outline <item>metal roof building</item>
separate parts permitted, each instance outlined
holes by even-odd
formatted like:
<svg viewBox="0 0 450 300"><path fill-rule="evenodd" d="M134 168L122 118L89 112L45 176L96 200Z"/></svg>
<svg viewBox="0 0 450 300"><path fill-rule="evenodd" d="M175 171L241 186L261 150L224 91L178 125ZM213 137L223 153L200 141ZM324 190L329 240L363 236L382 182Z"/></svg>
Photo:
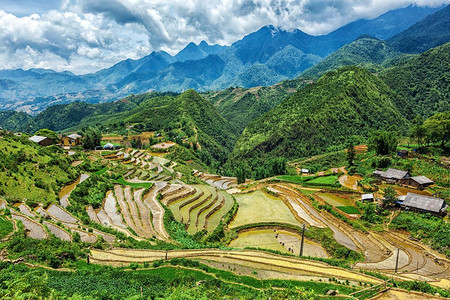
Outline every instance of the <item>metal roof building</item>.
<svg viewBox="0 0 450 300"><path fill-rule="evenodd" d="M429 196L426 196L412 193L408 193L403 201L402 206L406 208L410 208L425 211L435 213L437 214L442 213L446 210L447 206L444 200L442 199Z"/></svg>

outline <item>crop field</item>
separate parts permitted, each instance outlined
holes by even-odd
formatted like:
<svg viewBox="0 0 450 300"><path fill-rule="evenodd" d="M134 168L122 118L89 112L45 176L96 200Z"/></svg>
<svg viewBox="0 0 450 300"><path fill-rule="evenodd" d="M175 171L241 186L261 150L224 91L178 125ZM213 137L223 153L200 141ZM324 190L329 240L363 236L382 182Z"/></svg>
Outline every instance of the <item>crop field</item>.
<svg viewBox="0 0 450 300"><path fill-rule="evenodd" d="M274 222L287 223L299 226L301 225L281 199L267 194L259 190L254 192L246 194L238 194L234 195L239 205L239 209L235 219L231 222L229 227L232 228L248 224L263 222Z"/></svg>
<svg viewBox="0 0 450 300"><path fill-rule="evenodd" d="M341 197L337 194L329 193L318 193L317 195L329 204L333 206L353 206L353 204L351 200Z"/></svg>
<svg viewBox="0 0 450 300"><path fill-rule="evenodd" d="M9 221L4 218L6 217L0 216L0 239L4 237L9 234L9 233L13 231L13 224Z"/></svg>
<svg viewBox="0 0 450 300"><path fill-rule="evenodd" d="M300 247L301 235L293 233L289 231L268 229L254 229L238 233L238 237L231 242L228 246L234 248L248 248L246 247L265 249L273 250L285 253L299 254ZM328 257L326 251L318 244L308 239L305 239L304 244L304 255L314 257Z"/></svg>
<svg viewBox="0 0 450 300"><path fill-rule="evenodd" d="M288 257L255 250L231 250L204 249L200 250L176 250L168 251L168 258L186 258L217 262L221 263L223 269L230 265L238 265L262 271L271 271L277 274L275 278L284 279L287 274L308 280L314 278L327 278L336 277L348 280L355 284L359 282L380 283L380 279L349 270L331 266L321 262L302 259L295 257ZM122 249L114 249L105 251L92 249L92 261L103 264L118 265L125 265L130 262L143 263L163 259L166 253L165 251Z"/></svg>
<svg viewBox="0 0 450 300"><path fill-rule="evenodd" d="M335 207L342 211L348 214L361 214L361 213L356 207L352 206L337 206Z"/></svg>
<svg viewBox="0 0 450 300"><path fill-rule="evenodd" d="M181 189L169 197L163 199L163 202L168 203L169 208L172 212L176 220L182 222L187 225L187 231L189 234L193 234L206 228L210 232L214 230L223 216L233 205L233 199L227 194L216 190L213 186L203 185L192 185L195 191L186 196L186 189Z"/></svg>
<svg viewBox="0 0 450 300"><path fill-rule="evenodd" d="M308 184L327 185L331 186L335 184L338 179L339 178L335 175L331 175L329 176L318 177L308 181L307 180Z"/></svg>
<svg viewBox="0 0 450 300"><path fill-rule="evenodd" d="M259 230L252 230L239 233L238 238L234 239L228 246L234 248L244 248L248 247L266 249L274 250L279 251L284 253L288 253L288 250L278 241L276 237L276 233L271 229L261 229Z"/></svg>
<svg viewBox="0 0 450 300"><path fill-rule="evenodd" d="M300 183L300 184L304 182L304 177L300 176L290 175L284 175L276 177L281 180L296 183Z"/></svg>

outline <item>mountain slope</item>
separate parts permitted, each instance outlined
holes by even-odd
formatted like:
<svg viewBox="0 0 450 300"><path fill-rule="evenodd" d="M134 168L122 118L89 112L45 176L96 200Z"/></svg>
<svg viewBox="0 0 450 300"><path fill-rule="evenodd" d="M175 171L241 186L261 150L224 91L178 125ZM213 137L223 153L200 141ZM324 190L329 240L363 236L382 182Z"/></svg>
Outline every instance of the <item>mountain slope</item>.
<svg viewBox="0 0 450 300"><path fill-rule="evenodd" d="M248 88L260 85L272 85L282 80L293 78L308 68L344 45L353 41L364 33L380 38L387 38L401 31L439 8L408 7L387 13L372 20L360 20L347 25L331 33L321 36L311 36L299 30L284 30L270 26L266 26L234 43L229 47L210 45L203 42L198 45L190 44L174 57L164 52L154 52L138 60L124 60L111 67L92 74L76 76L68 72L58 73L47 70L32 70L0 71L0 109L20 109L30 113L36 114L50 105L67 103L73 101L84 101L95 103L116 100L131 94L137 94L154 90L180 92L193 88L200 91L225 89L231 86L240 86Z"/></svg>
<svg viewBox="0 0 450 300"><path fill-rule="evenodd" d="M367 20L368 19L362 19L355 21L340 28L329 34L328 37L332 40L343 40L348 42L353 40L362 35L369 35L382 40L388 39L412 26L419 21L432 14L442 9L445 6L433 7L422 7L411 5L410 6L389 11L376 18Z"/></svg>
<svg viewBox="0 0 450 300"><path fill-rule="evenodd" d="M388 41L391 45L399 51L407 53L421 53L430 49L444 44L445 43L450 42L450 4L447 7L427 17L421 21L390 39Z"/></svg>
<svg viewBox="0 0 450 300"><path fill-rule="evenodd" d="M230 161L237 161L251 157L253 162L272 157L302 157L316 154L325 151L334 150L343 146L350 137L354 135L367 136L372 130L394 126L399 129L404 128L407 122L404 116L396 108L404 104L403 100L395 95L383 82L366 70L353 67L347 67L339 70L328 72L316 82L303 88L275 108L249 124L239 139L232 154Z"/></svg>
<svg viewBox="0 0 450 300"><path fill-rule="evenodd" d="M379 69L380 65L388 60L402 54L395 50L386 42L370 37L362 37L349 44L344 46L301 74L304 77L321 77L325 72L347 66L354 65L363 66L370 69L375 70Z"/></svg>
<svg viewBox="0 0 450 300"><path fill-rule="evenodd" d="M210 45L203 41L198 45L191 42L183 49L174 56L177 61L196 60L202 59L212 54L220 54L223 50L227 48L227 46L223 46L215 44L216 45Z"/></svg>
<svg viewBox="0 0 450 300"><path fill-rule="evenodd" d="M30 128L27 127L33 122L33 118L29 115L23 112L9 111L0 111L0 127L1 127L6 130L15 131L22 131L20 132L26 131Z"/></svg>
<svg viewBox="0 0 450 300"><path fill-rule="evenodd" d="M300 86L304 86L306 83L298 79L293 80L286 80L271 86L261 86L248 89L237 87L233 87L220 91L202 92L202 96L209 100L223 117L238 128L241 133L248 123L280 104L285 98L295 93Z"/></svg>
<svg viewBox="0 0 450 300"><path fill-rule="evenodd" d="M416 114L420 114L424 117L429 117L438 112L450 111L450 43L438 47L430 50L424 53L401 62L394 66L380 73L380 78L394 90L399 95L403 97L408 102L408 106L412 108Z"/></svg>

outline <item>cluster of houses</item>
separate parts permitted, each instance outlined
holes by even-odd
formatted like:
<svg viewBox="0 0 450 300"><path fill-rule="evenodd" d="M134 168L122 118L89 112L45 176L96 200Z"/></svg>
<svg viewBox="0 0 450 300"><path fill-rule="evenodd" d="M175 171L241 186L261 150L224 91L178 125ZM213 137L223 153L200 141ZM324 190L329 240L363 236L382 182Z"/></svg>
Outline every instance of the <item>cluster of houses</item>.
<svg viewBox="0 0 450 300"><path fill-rule="evenodd" d="M29 140L38 144L42 146L47 146L57 144L64 148L71 148L73 147L82 145L82 136L78 134L74 133L66 136L64 135L58 135L58 142L53 139L48 137L42 136L38 136L36 135L29 138Z"/></svg>
<svg viewBox="0 0 450 300"><path fill-rule="evenodd" d="M406 210L423 211L439 215L444 214L448 207L443 199L409 192L407 194L399 197L396 203ZM377 170L373 172L373 175L389 183L405 185L406 186L422 190L429 186L435 184L432 180L424 176L413 176L407 171L390 168L386 171ZM362 201L373 201L374 197L373 194L362 194Z"/></svg>
<svg viewBox="0 0 450 300"><path fill-rule="evenodd" d="M83 144L82 137L81 135L75 133L68 135L58 135L58 141L51 138L43 136L38 136L36 135L29 138L29 140L38 144L42 146L57 145L65 149L69 149L73 147L80 146ZM118 149L118 147L110 143L108 143L102 147L103 146L96 146L94 150L109 150Z"/></svg>

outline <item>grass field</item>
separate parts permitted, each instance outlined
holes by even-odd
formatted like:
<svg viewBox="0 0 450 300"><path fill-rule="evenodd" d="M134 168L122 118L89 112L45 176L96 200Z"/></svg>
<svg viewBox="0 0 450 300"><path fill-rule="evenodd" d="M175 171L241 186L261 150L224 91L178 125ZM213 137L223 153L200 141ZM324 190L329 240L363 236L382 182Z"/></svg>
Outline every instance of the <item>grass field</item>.
<svg viewBox="0 0 450 300"><path fill-rule="evenodd" d="M276 177L281 180L295 183L299 183L300 184L304 182L304 180L302 176L288 175L284 175Z"/></svg>
<svg viewBox="0 0 450 300"><path fill-rule="evenodd" d="M239 205L239 209L234 220L230 225L230 228L237 227L242 225L263 222L276 222L287 223L300 226L301 225L295 218L291 212L281 199L269 195L259 190L254 192L246 194L238 194L234 195Z"/></svg>
<svg viewBox="0 0 450 300"><path fill-rule="evenodd" d="M4 217L0 216L0 238L2 238L4 237L11 232L12 232L13 228L13 224L5 219Z"/></svg>
<svg viewBox="0 0 450 300"><path fill-rule="evenodd" d="M98 171L94 173L99 176L107 172L108 171L108 167L105 167L101 169Z"/></svg>
<svg viewBox="0 0 450 300"><path fill-rule="evenodd" d="M148 188L152 187L153 184L149 182L139 183L135 183L129 182L124 180L123 177L120 177L120 178L116 180L116 183L123 185L132 186L130 187L137 188Z"/></svg>
<svg viewBox="0 0 450 300"><path fill-rule="evenodd" d="M334 185L338 180L338 176L334 175L330 175L330 176L317 177L317 178L307 181L308 184L329 185L331 186Z"/></svg>
<svg viewBox="0 0 450 300"><path fill-rule="evenodd" d="M348 214L361 214L361 213L356 207L352 206L337 206L335 207L342 211Z"/></svg>

